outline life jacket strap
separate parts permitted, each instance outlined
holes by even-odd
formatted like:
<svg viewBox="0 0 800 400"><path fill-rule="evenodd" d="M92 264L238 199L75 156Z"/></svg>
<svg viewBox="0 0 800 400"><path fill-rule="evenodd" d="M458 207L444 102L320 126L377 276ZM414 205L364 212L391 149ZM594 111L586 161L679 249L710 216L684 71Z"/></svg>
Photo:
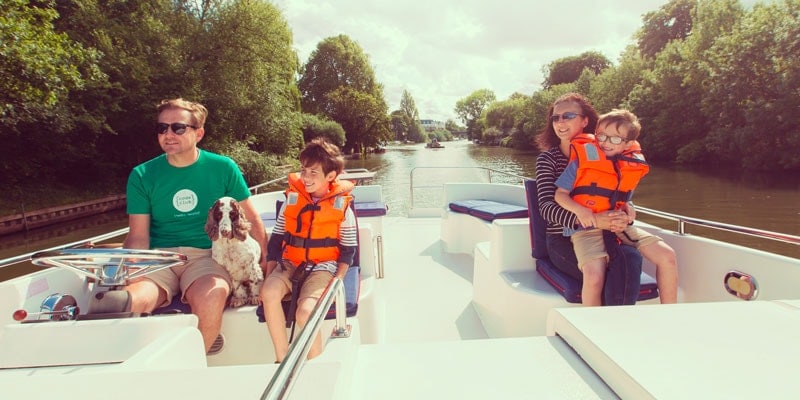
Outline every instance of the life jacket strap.
<svg viewBox="0 0 800 400"><path fill-rule="evenodd" d="M297 236L292 235L287 233L284 239L286 245L298 248L318 248L331 247L338 246L339 240L335 238L326 238L318 239L308 238L304 238Z"/></svg>

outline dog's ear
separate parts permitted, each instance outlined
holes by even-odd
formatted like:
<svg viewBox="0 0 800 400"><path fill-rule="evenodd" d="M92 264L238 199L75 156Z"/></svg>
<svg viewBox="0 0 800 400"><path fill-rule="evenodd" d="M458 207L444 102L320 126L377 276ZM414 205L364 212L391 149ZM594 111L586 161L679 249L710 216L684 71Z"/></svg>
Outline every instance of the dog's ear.
<svg viewBox="0 0 800 400"><path fill-rule="evenodd" d="M216 213L219 209L221 201L217 200L208 211L207 220L205 226L205 231L209 238L213 241L217 240L219 236L219 228L218 226L219 222L215 216Z"/></svg>
<svg viewBox="0 0 800 400"><path fill-rule="evenodd" d="M233 232L235 237L241 241L245 241L249 232L251 225L247 219L243 209L239 203L235 201L232 201L231 205L234 213L236 211L237 217L232 221L233 225Z"/></svg>

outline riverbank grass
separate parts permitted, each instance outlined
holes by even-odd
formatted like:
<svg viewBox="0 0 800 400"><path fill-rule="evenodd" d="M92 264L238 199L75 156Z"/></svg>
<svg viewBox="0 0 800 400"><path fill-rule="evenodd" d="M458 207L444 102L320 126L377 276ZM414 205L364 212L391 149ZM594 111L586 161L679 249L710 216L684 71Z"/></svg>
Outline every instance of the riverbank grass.
<svg viewBox="0 0 800 400"><path fill-rule="evenodd" d="M45 185L39 185L27 184L17 185L0 197L0 217L9 216L42 209L84 202L101 198L111 195L124 194L125 190L124 186L112 184L99 185L95 184L91 187L79 187L56 183L52 183Z"/></svg>

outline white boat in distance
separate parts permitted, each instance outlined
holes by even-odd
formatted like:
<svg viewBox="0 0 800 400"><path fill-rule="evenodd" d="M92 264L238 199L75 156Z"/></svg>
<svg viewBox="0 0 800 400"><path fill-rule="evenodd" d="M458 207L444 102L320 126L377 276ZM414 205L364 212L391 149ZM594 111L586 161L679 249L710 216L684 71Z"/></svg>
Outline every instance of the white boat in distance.
<svg viewBox="0 0 800 400"><path fill-rule="evenodd" d="M529 209L522 176L518 184L490 182L498 172L483 168L465 168L478 182L451 182L438 185L419 184L422 175L442 175L441 168L414 168L409 179L412 207L406 216L387 216L381 186L361 184L353 189L359 217L360 275L350 287L335 279L305 330L295 333L289 356L277 366L268 334L253 305L225 310L221 336L209 355L205 355L195 316L183 313L137 316L91 311L98 292L113 295L104 280L113 285L132 274L181 262L181 254L112 249L73 249L77 244L0 261L0 267L31 258L53 267L0 283L0 391L3 399L81 399L111 396L116 399L171 398L202 399L234 398L351 399L682 399L795 398L800 389L795 369L800 356L800 260L685 233L685 225L697 224L800 245L800 237L695 219L643 209L637 210L677 221L673 231L642 223L642 227L662 236L677 252L679 268L679 304L660 305L656 297L628 307L584 307L568 302L538 270L531 251L531 221L517 212ZM253 201L268 223L283 191L254 194ZM303 361L316 328L329 335L321 357ZM450 203L470 206L476 202L498 206L476 213L453 211ZM336 319L322 319L336 298ZM126 233L125 229L89 240L96 242ZM646 262L642 269L654 277L654 266ZM435 200L422 205L419 198Z"/></svg>

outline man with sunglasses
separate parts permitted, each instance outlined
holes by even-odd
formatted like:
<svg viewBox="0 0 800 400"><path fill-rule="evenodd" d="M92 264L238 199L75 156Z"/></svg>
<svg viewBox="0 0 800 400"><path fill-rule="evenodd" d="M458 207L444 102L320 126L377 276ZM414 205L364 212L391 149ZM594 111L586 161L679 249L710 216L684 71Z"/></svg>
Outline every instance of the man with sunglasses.
<svg viewBox="0 0 800 400"><path fill-rule="evenodd" d="M217 199L228 195L238 201L252 225L250 233L261 246L261 267L266 268L266 233L260 217L249 199L250 192L237 164L230 158L200 149L196 146L204 136L204 125L208 112L202 104L179 99L163 100L158 106L157 139L164 153L133 168L127 183L127 208L130 230L123 244L123 248L142 249L158 249L186 254L189 260L183 265L155 272L134 280L125 288L130 295L131 311L137 313L148 313L171 302L174 296L181 292L180 301L189 305L198 318L198 328L202 335L206 352L211 348L221 329L222 314L231 289L231 279L226 269L211 258L211 242L204 229L209 209Z"/></svg>
<svg viewBox="0 0 800 400"><path fill-rule="evenodd" d="M636 247L644 257L657 265L656 278L662 303L677 303L677 264L674 250L660 238L632 225L635 218L635 209L629 205L634 189L649 170L637 141L641 128L638 118L628 110L613 110L599 117L595 135L581 133L571 140L570 162L565 170L556 181L555 201L564 208L574 213L581 224L581 229L564 228L564 235L571 238L578 261L578 266L584 276L581 298L584 305L600 305L608 258L601 228L597 229L596 213L611 210L623 210L630 214L630 225L616 235L623 244Z"/></svg>

